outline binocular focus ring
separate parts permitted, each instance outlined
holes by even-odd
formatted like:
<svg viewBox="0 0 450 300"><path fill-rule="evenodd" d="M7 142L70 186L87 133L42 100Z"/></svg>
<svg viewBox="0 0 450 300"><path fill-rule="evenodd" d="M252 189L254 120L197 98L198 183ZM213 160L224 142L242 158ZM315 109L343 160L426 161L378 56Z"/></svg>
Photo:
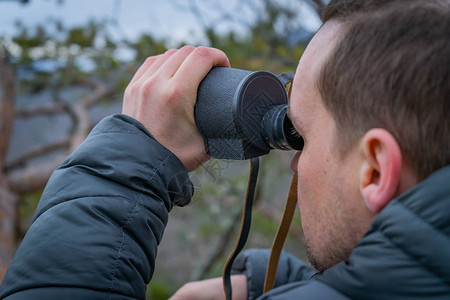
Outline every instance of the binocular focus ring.
<svg viewBox="0 0 450 300"><path fill-rule="evenodd" d="M271 149L290 150L302 150L304 145L303 139L295 129L287 114L287 105L284 104L271 107L265 114L262 123L262 133L265 141Z"/></svg>

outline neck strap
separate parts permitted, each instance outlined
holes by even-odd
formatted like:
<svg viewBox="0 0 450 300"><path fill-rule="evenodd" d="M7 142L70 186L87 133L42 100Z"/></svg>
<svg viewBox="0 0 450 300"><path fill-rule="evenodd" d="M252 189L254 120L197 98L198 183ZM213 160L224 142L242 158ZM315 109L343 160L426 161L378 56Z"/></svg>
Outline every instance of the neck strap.
<svg viewBox="0 0 450 300"><path fill-rule="evenodd" d="M241 226L239 236L234 248L225 265L223 273L223 282L226 299L230 300L232 299L231 274L231 269L235 259L244 246L247 240L250 228L251 220L251 214L259 167L259 158L254 158L250 160L250 171L249 178L245 200L241 222ZM272 245L272 248L267 268L263 292L266 293L272 289L275 281L277 268L282 249L296 209L297 201L297 174L294 174L292 180L282 219Z"/></svg>
<svg viewBox="0 0 450 300"><path fill-rule="evenodd" d="M259 168L259 158L252 158L250 161L250 171L249 178L245 200L241 222L241 226L239 236L234 248L225 265L223 273L223 283L226 299L232 300L232 293L231 282L230 278L232 265L235 259L246 243L251 223L251 214L254 196L258 174Z"/></svg>
<svg viewBox="0 0 450 300"><path fill-rule="evenodd" d="M265 278L263 293L270 291L274 286L278 264L282 249L288 233L294 214L296 210L297 202L297 183L298 179L296 173L294 173L291 183L289 192L287 200L285 206L281 222L279 226L275 237L272 246Z"/></svg>

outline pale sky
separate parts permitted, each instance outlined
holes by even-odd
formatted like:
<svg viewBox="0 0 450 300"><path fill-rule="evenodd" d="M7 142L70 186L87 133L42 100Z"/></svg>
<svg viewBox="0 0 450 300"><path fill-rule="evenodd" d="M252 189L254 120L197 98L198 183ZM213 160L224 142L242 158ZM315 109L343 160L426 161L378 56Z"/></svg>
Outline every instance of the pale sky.
<svg viewBox="0 0 450 300"><path fill-rule="evenodd" d="M117 34L117 37L125 36L132 39L144 32L150 33L154 36L167 38L176 42L181 40L198 44L202 42L202 31L192 12L185 3L196 1L201 10L206 23L216 19L222 11L226 11L232 16L239 16L243 19L251 22L254 16L250 7L239 7L242 0L64 0L62 5L57 4L58 0L31 0L29 4L25 5L10 0L8 1L0 1L0 36L11 36L14 31L15 20L19 19L28 27L32 27L38 24L45 24L51 18L61 20L66 27L85 24L89 19L104 20L110 18L118 20L118 26L109 29L112 34ZM315 31L320 25L320 20L312 14L312 9L303 4L299 5L299 1L283 0L289 3L294 3L296 8L300 10L302 15L301 21L308 30ZM218 29L224 31L228 30L243 31L238 22L234 23L230 21L223 24ZM258 5L262 0L256 0L252 2Z"/></svg>

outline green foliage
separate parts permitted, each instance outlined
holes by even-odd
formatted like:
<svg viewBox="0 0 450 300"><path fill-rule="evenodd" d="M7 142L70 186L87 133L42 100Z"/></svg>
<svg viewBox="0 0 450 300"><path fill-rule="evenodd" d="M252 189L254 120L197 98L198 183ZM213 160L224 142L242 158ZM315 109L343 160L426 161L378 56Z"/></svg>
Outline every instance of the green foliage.
<svg viewBox="0 0 450 300"><path fill-rule="evenodd" d="M255 23L249 27L249 35L237 37L234 33L230 33L222 35L217 33L213 28L206 28L205 33L211 46L216 47L224 51L228 56L233 67L252 70L268 70L277 73L288 71L293 71L304 50L304 45L299 45L291 48L287 46L287 37L286 33L276 29L277 25L284 30L292 26L292 22L297 22L297 13L278 4L277 1L269 0L264 1L265 7L262 11L261 15Z"/></svg>
<svg viewBox="0 0 450 300"><path fill-rule="evenodd" d="M143 34L135 41L120 41L114 40L107 34L105 29L106 23L92 21L85 25L67 29L62 22L53 20L44 25L37 26L33 29L26 28L22 23L17 22L18 33L11 41L21 51L15 51L18 66L35 75L23 80L22 83L32 92L40 92L49 82L54 86L69 86L85 78L108 78L116 71L121 70L123 77L116 72L114 77L123 87L142 62L149 56L164 53L167 49L167 40L157 39L148 34ZM206 28L205 33L210 45L221 49L227 54L233 67L242 69L259 70L263 69L278 73L293 70L305 48L301 45L293 47L287 47L286 36L274 27L285 28L297 17L295 13L284 8L272 0L264 2L265 8L256 22L249 27L249 34L245 36L239 36L232 32L224 34L217 33L214 28ZM120 46L135 52L135 58L124 67L124 62L118 59L113 50ZM55 60L56 70L44 71L35 69L36 63L45 60ZM86 64L91 66L86 69Z"/></svg>
<svg viewBox="0 0 450 300"><path fill-rule="evenodd" d="M164 40L157 40L150 35L146 34L142 34L137 41L133 43L129 43L129 46L135 50L136 50L136 60L140 61L144 61L147 57L163 53L167 50L166 43Z"/></svg>
<svg viewBox="0 0 450 300"><path fill-rule="evenodd" d="M20 45L24 48L28 48L37 47L41 45L50 38L49 37L46 31L42 25L38 25L36 28L34 33L30 32L30 30L25 27L20 22L16 24L16 25L20 31L18 35L16 35L13 39L13 41Z"/></svg>
<svg viewBox="0 0 450 300"><path fill-rule="evenodd" d="M148 299L157 300L165 300L169 298L173 293L174 289L172 284L168 281L166 280L156 279L151 281L151 282L147 287L147 294L146 298Z"/></svg>
<svg viewBox="0 0 450 300"><path fill-rule="evenodd" d="M87 26L83 27L76 27L69 30L66 37L65 44L70 45L75 44L83 48L93 47L95 39L98 33L99 25L91 21Z"/></svg>
<svg viewBox="0 0 450 300"><path fill-rule="evenodd" d="M19 206L19 210L20 228L22 228L27 229L30 225L35 211L42 194L43 190L44 189L41 189L33 193L22 195L21 200Z"/></svg>
<svg viewBox="0 0 450 300"><path fill-rule="evenodd" d="M74 85L82 80L107 79L122 82L123 76L118 78L116 71L124 68L124 63L115 56L114 51L120 44L112 40L104 30L105 23L91 21L87 25L68 29L64 27L61 21L51 21L43 25L39 25L33 29L27 28L18 21L16 25L19 33L9 41L0 37L0 43L8 49L15 58L15 62L20 74L27 74L19 78L19 88L23 91L36 93L49 86L65 87ZM124 73L127 78L131 75Z"/></svg>
<svg viewBox="0 0 450 300"><path fill-rule="evenodd" d="M254 211L252 217L252 226L253 228L257 228L258 233L263 234L261 235L273 236L276 231L278 227L278 223L276 221L272 220L269 219L258 211Z"/></svg>
<svg viewBox="0 0 450 300"><path fill-rule="evenodd" d="M158 39L149 34L144 34L134 41L118 41L111 38L106 32L105 23L91 21L86 25L68 29L59 21L54 21L31 30L18 23L18 34L9 42L0 38L0 44L5 44L15 57L17 69L26 71L27 75L20 78L19 92L37 92L50 88L72 87L81 81L100 80L106 82L117 82L122 92L138 68L148 56L164 53L167 49L167 40ZM211 240L222 234L232 223L234 215L241 210L247 184L248 166L246 162L233 163L222 161L212 160L192 174L199 181L200 198L194 202L192 209L174 210L171 217L184 225L178 226L170 247L175 247L184 253L198 249L198 244L205 245L205 249L212 250ZM269 70L276 74L288 71L295 71L295 67L304 50L303 44L288 48L286 37L282 31L295 23L296 13L283 8L273 0L267 0L261 15L255 23L249 26L247 35L238 35L234 33L219 34L213 27L204 30L210 45L224 51L230 59L232 67L253 70ZM287 191L290 172L285 158L272 154L263 158L259 183L261 185L259 201L277 211L281 210L284 199L279 199L281 191ZM189 279L191 270L180 279L174 279L177 272L171 271L153 278L148 288L147 299L167 299L181 284ZM270 245L278 224L276 220L270 219L260 211L256 211L253 217L252 234L254 241L250 241L250 246ZM28 226L31 217L36 207L41 191L22 198L20 212L24 227ZM208 276L219 276L225 260L234 242L232 237L230 243L206 274ZM133 52L135 56L131 61L121 61L114 52L119 46ZM39 69L36 64L47 60L55 62L54 68L49 70ZM198 254L198 262L205 261L209 253ZM301 222L297 216L293 226L297 226ZM110 99L105 99L101 102L106 105L110 104Z"/></svg>

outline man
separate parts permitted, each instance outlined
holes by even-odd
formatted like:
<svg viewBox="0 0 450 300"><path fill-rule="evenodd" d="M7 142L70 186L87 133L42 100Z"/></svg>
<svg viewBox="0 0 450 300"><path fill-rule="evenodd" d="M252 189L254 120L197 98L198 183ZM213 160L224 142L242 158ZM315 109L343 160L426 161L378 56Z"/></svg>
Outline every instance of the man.
<svg viewBox="0 0 450 300"><path fill-rule="evenodd" d="M330 2L324 14L325 23L309 44L298 65L290 105L290 113L294 125L305 140L303 152L295 154L291 165L294 172L299 172L298 196L302 222L311 263L320 273L316 274L288 255L281 258L281 266L278 270L278 288L259 299L450 299L450 190L448 186L450 179L450 86L449 77L450 55L450 14L448 1L384 1L337 1ZM235 271L247 275L233 278L239 295L253 299L261 294L268 252L251 250L242 254L235 265ZM175 294L174 299L199 299L220 284L220 279L187 284Z"/></svg>
<svg viewBox="0 0 450 300"><path fill-rule="evenodd" d="M357 1L331 0L324 17L325 23L308 46L297 69L290 107L291 120L305 141L304 150L293 157L292 168L298 175L298 198L310 261L319 274L287 254L282 255L275 289L260 299L448 299L450 292L450 182L449 53L450 6L447 1ZM207 159L202 139L195 127L193 109L198 84L213 65L229 65L224 54L215 49L186 47L148 59L135 75L125 93L123 115L107 118L98 125L87 139L52 176L36 212L35 218L2 284L0 296L9 299L104 298L115 299L144 297L146 284L153 273L156 250L173 204L185 204L192 192L185 170L193 170ZM242 254L234 266L237 273L233 279L235 298L255 298L261 295L267 252L253 250ZM220 298L224 296L215 279L186 285L173 297L180 299Z"/></svg>

